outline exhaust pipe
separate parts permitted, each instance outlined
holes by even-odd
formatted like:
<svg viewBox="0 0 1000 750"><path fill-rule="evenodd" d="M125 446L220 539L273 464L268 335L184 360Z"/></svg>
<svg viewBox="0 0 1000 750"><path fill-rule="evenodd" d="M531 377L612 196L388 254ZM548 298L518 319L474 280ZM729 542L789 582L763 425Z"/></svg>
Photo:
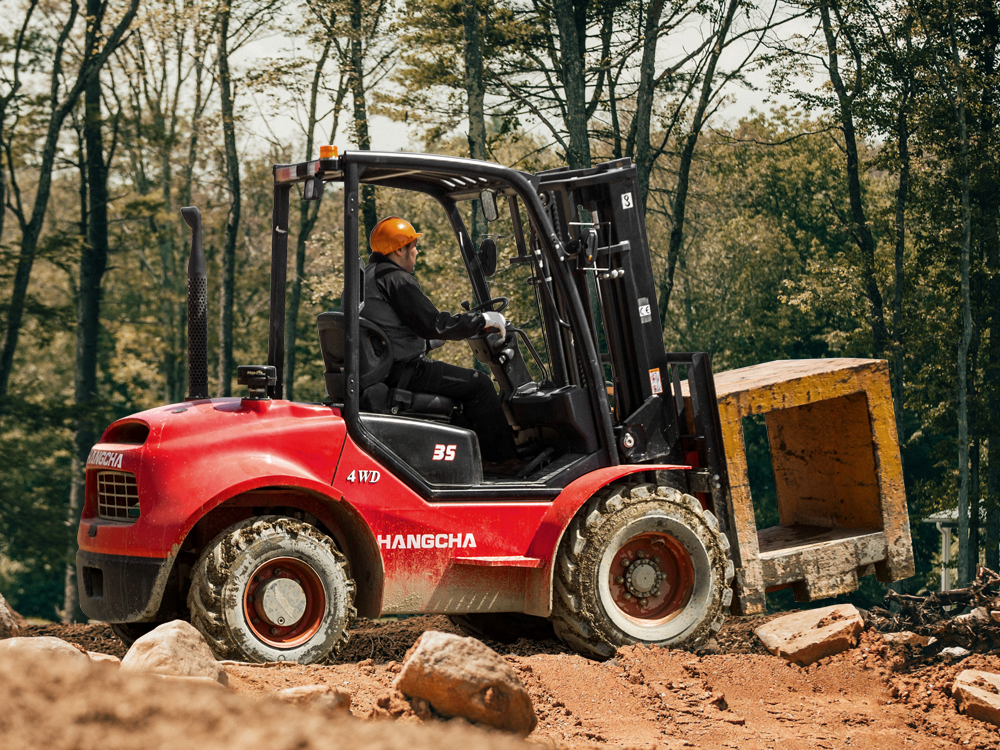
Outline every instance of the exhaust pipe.
<svg viewBox="0 0 1000 750"><path fill-rule="evenodd" d="M189 393L186 400L209 399L208 389L207 338L207 278L206 263L202 245L202 231L200 210L196 207L186 207L181 209L182 216L192 231L191 250L188 267L187 290L188 320L188 369Z"/></svg>

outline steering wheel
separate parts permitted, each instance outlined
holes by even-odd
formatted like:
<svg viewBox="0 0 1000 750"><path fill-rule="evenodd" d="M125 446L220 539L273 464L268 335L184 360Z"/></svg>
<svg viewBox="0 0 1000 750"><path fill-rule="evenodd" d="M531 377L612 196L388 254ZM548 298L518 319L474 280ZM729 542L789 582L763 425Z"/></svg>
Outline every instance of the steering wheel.
<svg viewBox="0 0 1000 750"><path fill-rule="evenodd" d="M509 298L505 296L499 296L490 299L482 303L471 308L469 312L478 312L486 310L497 312L501 312L507 308L509 304ZM495 303L499 305L499 307L494 308Z"/></svg>

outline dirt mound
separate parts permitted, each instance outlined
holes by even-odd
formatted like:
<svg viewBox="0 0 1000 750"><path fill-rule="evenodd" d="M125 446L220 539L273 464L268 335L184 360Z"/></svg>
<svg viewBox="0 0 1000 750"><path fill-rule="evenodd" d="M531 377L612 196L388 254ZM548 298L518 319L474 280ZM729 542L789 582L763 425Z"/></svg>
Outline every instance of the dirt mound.
<svg viewBox="0 0 1000 750"><path fill-rule="evenodd" d="M601 664L568 652L558 642L522 640L508 646L490 643L512 666L530 693L540 723L529 739L553 747L580 750L606 744L621 748L738 748L744 750L809 747L824 750L870 746L884 750L959 747L975 750L1000 750L1000 738L995 727L959 714L949 690L958 672L967 668L1000 673L1000 655L973 655L956 664L927 663L908 649L891 649L875 630L863 631L859 646L801 669L763 652L752 629L772 617L730 619L718 636L719 653L693 654L677 650L639 647L620 648L615 658ZM120 727L152 727L166 734L170 717L187 716L192 704L205 713L192 722L193 737L207 746L216 735L207 730L216 703L243 718L224 727L248 728L238 737L270 749L273 735L265 726L271 702L254 702L283 688L320 683L350 690L355 717L398 721L355 723L351 727L386 726L387 736L411 743L408 724L438 724L390 691L406 651L426 629L458 632L445 616L422 616L382 622L360 621L349 646L335 665L227 665L231 689L252 709L232 709L238 697L221 693L160 704L143 700L126 710L117 705L131 698L112 682L113 670L80 692L113 696L91 709L66 709L56 693L72 693L84 682L63 680L58 688L39 687L47 673L32 674L32 697L26 720L9 715L0 719L0 736L6 737L9 723L54 722L42 714L67 711L88 726L95 722L124 738L130 735ZM58 635L93 650L121 649L104 625L33 628L33 634ZM13 684L0 669L0 701L8 702L27 683L21 675ZM356 740L389 748L381 734ZM275 747L295 746L285 736ZM158 747L156 736L142 746Z"/></svg>
<svg viewBox="0 0 1000 750"><path fill-rule="evenodd" d="M490 734L459 724L420 726L342 718L279 703L274 700L255 701L213 687L172 683L152 676L120 674L116 668L99 664L72 664L60 659L28 660L11 656L0 660L0 732L5 747L44 748L48 750L132 750L137 747L167 750L209 747L220 750L265 747L269 750L304 750L329 748L335 736L336 746L416 750L465 750L470 747L504 750L524 747L523 743L495 734Z"/></svg>

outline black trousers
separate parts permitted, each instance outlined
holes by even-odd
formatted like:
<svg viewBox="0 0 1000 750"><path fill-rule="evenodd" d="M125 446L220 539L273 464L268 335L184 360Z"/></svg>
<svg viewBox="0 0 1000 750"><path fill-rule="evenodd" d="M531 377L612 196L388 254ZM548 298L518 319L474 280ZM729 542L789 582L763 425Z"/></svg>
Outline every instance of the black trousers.
<svg viewBox="0 0 1000 750"><path fill-rule="evenodd" d="M387 381L391 388L398 384L406 370L410 370L410 376L405 385L405 390L443 395L461 402L463 407L461 416L455 421L458 425L472 430L477 434L483 458L488 461L500 461L515 457L515 446L512 432L503 412L500 398L490 377L480 372L423 357L419 357L400 368L394 368Z"/></svg>

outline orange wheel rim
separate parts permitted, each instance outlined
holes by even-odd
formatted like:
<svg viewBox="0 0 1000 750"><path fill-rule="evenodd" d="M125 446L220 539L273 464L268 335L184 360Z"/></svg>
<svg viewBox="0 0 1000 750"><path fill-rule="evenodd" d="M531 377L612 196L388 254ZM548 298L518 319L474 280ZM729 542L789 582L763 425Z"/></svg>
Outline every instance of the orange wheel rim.
<svg viewBox="0 0 1000 750"><path fill-rule="evenodd" d="M667 533L649 532L633 537L623 544L615 554L609 570L608 581L612 600L622 613L639 624L651 626L667 622L681 612L690 600L694 585L694 568L690 554L679 540Z"/></svg>
<svg viewBox="0 0 1000 750"><path fill-rule="evenodd" d="M292 648L309 640L320 629L327 607L327 598L325 588L318 574L309 564L296 558L284 557L269 560L258 567L253 573L244 591L243 601L244 615L253 634L266 645L278 648ZM268 589L272 591L278 586L285 592L292 592L296 603L295 614L301 609L301 614L291 623L284 617L276 617L273 605L269 607Z"/></svg>

